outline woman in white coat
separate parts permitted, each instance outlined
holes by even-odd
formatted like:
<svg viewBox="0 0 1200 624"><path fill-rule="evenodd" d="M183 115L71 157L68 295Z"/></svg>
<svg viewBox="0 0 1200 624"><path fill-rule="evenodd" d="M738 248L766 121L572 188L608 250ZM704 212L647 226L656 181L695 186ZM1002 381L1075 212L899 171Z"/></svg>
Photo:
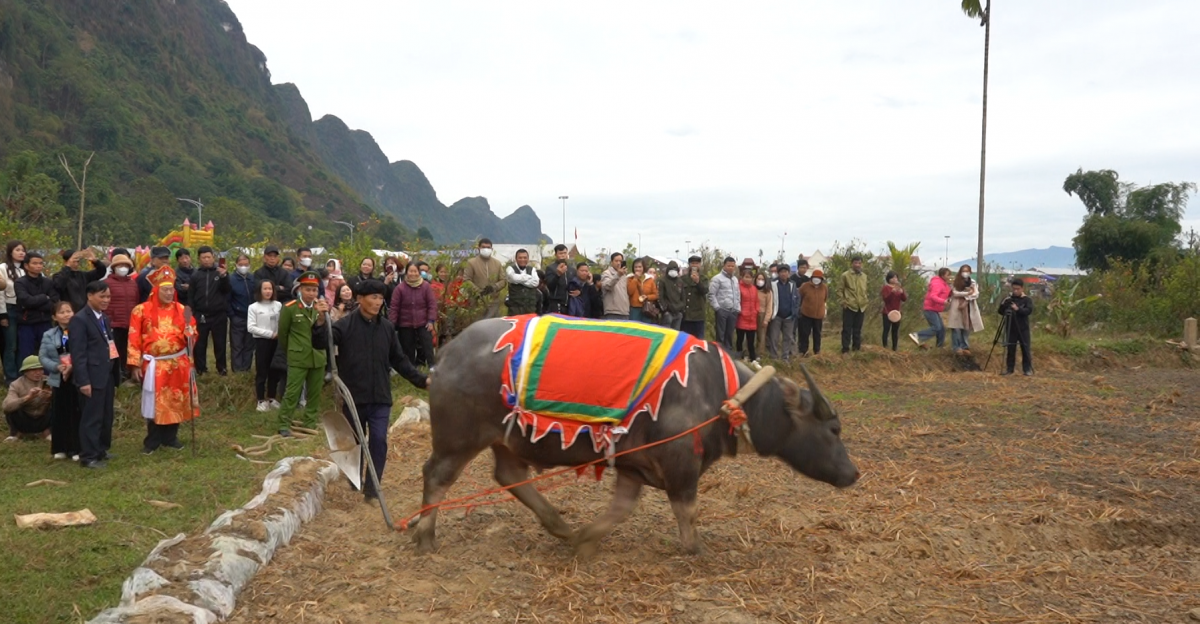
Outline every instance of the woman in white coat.
<svg viewBox="0 0 1200 624"><path fill-rule="evenodd" d="M957 354L970 355L970 347L968 338L971 333L982 331L984 327L978 304L979 290L979 283L971 279L972 269L970 265L962 265L952 284L951 298L949 303L947 327L951 329L953 350Z"/></svg>
<svg viewBox="0 0 1200 624"><path fill-rule="evenodd" d="M276 398L282 372L272 369L272 363L278 343L278 331L279 317L282 304L276 300L273 283L268 280L262 280L256 285L255 302L248 308L247 331L255 340L255 356L256 369L255 384L257 403L257 411L262 412L279 408L279 403Z"/></svg>

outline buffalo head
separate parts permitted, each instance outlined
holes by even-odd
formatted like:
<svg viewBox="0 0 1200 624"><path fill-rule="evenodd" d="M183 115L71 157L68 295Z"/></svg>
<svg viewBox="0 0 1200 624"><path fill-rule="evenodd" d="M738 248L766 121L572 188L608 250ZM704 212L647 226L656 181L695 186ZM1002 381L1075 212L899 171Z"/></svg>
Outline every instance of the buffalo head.
<svg viewBox="0 0 1200 624"><path fill-rule="evenodd" d="M856 482L859 473L840 438L841 426L838 415L832 404L823 394L807 369L800 366L809 388L804 389L789 379L777 377L760 391L758 405L751 406L750 435L758 454L778 457L805 476L839 487L846 487Z"/></svg>

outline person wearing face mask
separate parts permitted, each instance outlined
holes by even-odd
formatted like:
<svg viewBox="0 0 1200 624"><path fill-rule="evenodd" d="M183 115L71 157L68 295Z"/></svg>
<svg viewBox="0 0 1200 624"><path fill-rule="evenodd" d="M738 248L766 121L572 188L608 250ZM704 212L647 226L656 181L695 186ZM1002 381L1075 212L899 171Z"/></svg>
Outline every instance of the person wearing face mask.
<svg viewBox="0 0 1200 624"><path fill-rule="evenodd" d="M668 263L665 277L658 279L658 287L659 303L662 309L661 325L676 330L681 330L685 302L684 297L684 283L680 275L678 263L673 260Z"/></svg>
<svg viewBox="0 0 1200 624"><path fill-rule="evenodd" d="M250 261L247 255L239 254L235 262L235 269L229 278L230 291L229 296L230 339L231 353L231 368L233 372L246 372L250 371L255 352L255 343L248 329L248 316L249 308L255 300L255 281L250 272Z"/></svg>
<svg viewBox="0 0 1200 624"><path fill-rule="evenodd" d="M757 363L756 341L757 337L757 320L759 316L759 301L758 294L759 290L755 284L755 276L751 263L750 268L743 267L739 284L740 304L740 310L736 323L737 336L736 341L736 349L747 362Z"/></svg>
<svg viewBox="0 0 1200 624"><path fill-rule="evenodd" d="M323 269L311 269L313 262L313 253L310 247L300 247L297 251L297 255L296 266L290 276L294 282L303 272L312 270L318 274L321 279L327 279L328 276Z"/></svg>
<svg viewBox="0 0 1200 624"><path fill-rule="evenodd" d="M772 287L773 281L768 278L768 274L759 270L755 277L755 285L757 292L758 306L758 315L756 327L756 348L767 350L767 336L769 321L775 316L776 310L775 294Z"/></svg>
<svg viewBox="0 0 1200 624"><path fill-rule="evenodd" d="M111 262L112 273L103 281L109 286L110 300L107 312L112 320L112 331L119 355L122 362L127 358L130 320L133 309L140 303L140 295L136 279L132 274L133 264L129 257L123 254L113 255ZM122 382L130 377L127 371L118 366Z"/></svg>
<svg viewBox="0 0 1200 624"><path fill-rule="evenodd" d="M493 318L498 316L501 299L498 294L506 285L505 269L498 259L493 256L493 243L487 238L481 238L477 245L477 255L467 260L463 273L464 282L472 283L485 303L485 312L483 318Z"/></svg>
<svg viewBox="0 0 1200 624"><path fill-rule="evenodd" d="M812 272L811 279L801 285L799 290L800 302L800 333L799 352L802 357L808 356L809 337L812 336L813 355L818 355L821 350L821 337L826 310L826 305L828 297L828 287L824 279L824 275L822 269L817 269Z"/></svg>
<svg viewBox="0 0 1200 624"><path fill-rule="evenodd" d="M977 301L979 294L978 282L971 279L972 271L971 265L962 265L951 286L951 297L946 325L951 329L952 347L956 354L970 355L969 334L980 331L984 328L981 314Z"/></svg>
<svg viewBox="0 0 1200 624"><path fill-rule="evenodd" d="M927 290L923 306L923 315L930 327L918 332L910 333L908 337L922 349L926 348L924 342L931 338L936 337L936 345L939 349L944 346L945 330L941 315L951 295L951 288L949 283L950 269L943 266L931 281Z"/></svg>

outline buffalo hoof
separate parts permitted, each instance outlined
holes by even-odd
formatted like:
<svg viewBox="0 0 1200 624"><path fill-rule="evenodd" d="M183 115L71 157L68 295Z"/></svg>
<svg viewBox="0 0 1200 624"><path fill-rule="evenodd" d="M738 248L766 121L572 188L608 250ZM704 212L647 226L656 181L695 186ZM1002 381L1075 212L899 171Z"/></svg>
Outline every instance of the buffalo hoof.
<svg viewBox="0 0 1200 624"><path fill-rule="evenodd" d="M436 539L431 535L422 532L418 530L412 534L411 540L415 545L417 555L423 555L433 553L437 548Z"/></svg>
<svg viewBox="0 0 1200 624"><path fill-rule="evenodd" d="M686 554L696 556L703 555L705 550L703 544L698 539L696 541L690 544L683 544L682 547Z"/></svg>
<svg viewBox="0 0 1200 624"><path fill-rule="evenodd" d="M580 561L589 561L594 559L599 550L599 540L576 540L574 544L574 550L575 558Z"/></svg>

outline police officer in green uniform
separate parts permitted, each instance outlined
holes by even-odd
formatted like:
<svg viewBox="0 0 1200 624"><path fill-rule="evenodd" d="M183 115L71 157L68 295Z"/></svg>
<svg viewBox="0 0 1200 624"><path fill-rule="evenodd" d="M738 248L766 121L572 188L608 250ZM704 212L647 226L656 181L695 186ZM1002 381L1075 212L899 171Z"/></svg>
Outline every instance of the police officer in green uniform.
<svg viewBox="0 0 1200 624"><path fill-rule="evenodd" d="M279 418L280 435L289 437L292 418L297 408L302 391L306 384L308 389L306 406L303 422L306 427L315 428L318 422L321 389L323 385L326 362L326 339L324 325L329 306L324 300L318 298L320 279L317 273L308 270L298 278L300 297L289 302L281 309L278 332L279 348L286 353L288 371L286 388Z"/></svg>

